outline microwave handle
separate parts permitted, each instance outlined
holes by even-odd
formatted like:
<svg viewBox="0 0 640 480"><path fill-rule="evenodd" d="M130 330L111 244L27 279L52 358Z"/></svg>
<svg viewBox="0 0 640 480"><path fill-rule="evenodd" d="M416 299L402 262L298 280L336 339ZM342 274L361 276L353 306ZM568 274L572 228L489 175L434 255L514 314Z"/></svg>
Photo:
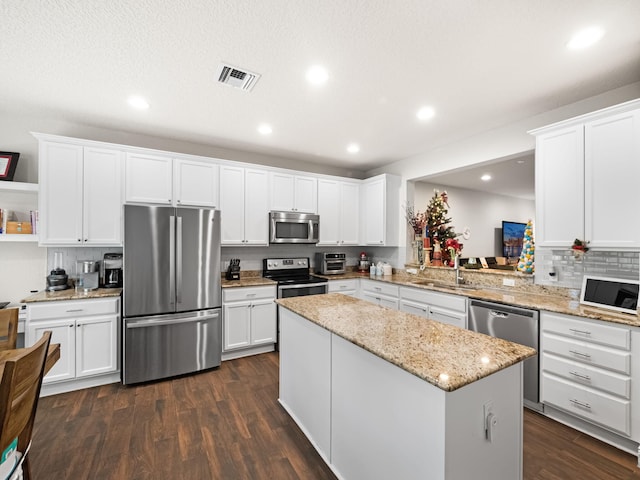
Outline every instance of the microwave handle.
<svg viewBox="0 0 640 480"><path fill-rule="evenodd" d="M310 240L317 239L319 239L319 223L314 222L313 220L308 220L309 224Z"/></svg>

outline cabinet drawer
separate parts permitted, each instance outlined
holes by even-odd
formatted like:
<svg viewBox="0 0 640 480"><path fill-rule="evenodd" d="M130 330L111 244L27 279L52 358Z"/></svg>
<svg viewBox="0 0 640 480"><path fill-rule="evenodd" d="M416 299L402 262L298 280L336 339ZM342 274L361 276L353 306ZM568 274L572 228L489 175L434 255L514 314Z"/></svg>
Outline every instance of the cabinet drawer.
<svg viewBox="0 0 640 480"><path fill-rule="evenodd" d="M66 318L73 318L81 316L119 314L119 297L114 298L66 301L58 301L29 304L27 308L27 314L30 321L45 319Z"/></svg>
<svg viewBox="0 0 640 480"><path fill-rule="evenodd" d="M544 312L541 315L543 331L548 331L561 335L577 339L628 350L630 349L630 329L628 328L614 326L603 323L589 322L563 315Z"/></svg>
<svg viewBox="0 0 640 480"><path fill-rule="evenodd" d="M223 302L250 300L265 298L276 298L276 285L273 286L248 287L228 288L222 289L223 297Z"/></svg>
<svg viewBox="0 0 640 480"><path fill-rule="evenodd" d="M429 311L429 318L433 320L452 325L456 326L463 329L466 329L466 314L453 311L437 307L430 306Z"/></svg>
<svg viewBox="0 0 640 480"><path fill-rule="evenodd" d="M402 299L406 299L421 303L456 311L462 313L466 313L467 309L467 301L466 297L436 292L417 288L401 287L400 290L400 295Z"/></svg>
<svg viewBox="0 0 640 480"><path fill-rule="evenodd" d="M543 372L541 383L542 401L562 409L572 414L601 425L626 435L630 435L630 401L617 398L564 380Z"/></svg>
<svg viewBox="0 0 640 480"><path fill-rule="evenodd" d="M631 377L587 366L581 363L562 358L549 354L544 354L542 361L542 370L584 386L591 387L628 399L630 398Z"/></svg>
<svg viewBox="0 0 640 480"><path fill-rule="evenodd" d="M344 280L329 280L328 285L328 291L331 292L356 291L358 288L358 279L348 279Z"/></svg>
<svg viewBox="0 0 640 480"><path fill-rule="evenodd" d="M371 292L375 294L381 294L389 296L398 297L399 286L383 282L374 281L366 279L362 280L362 290L365 291Z"/></svg>
<svg viewBox="0 0 640 480"><path fill-rule="evenodd" d="M629 375L630 373L631 353L589 343L577 341L545 332L542 337L542 350L546 353L552 353L584 364L601 367Z"/></svg>

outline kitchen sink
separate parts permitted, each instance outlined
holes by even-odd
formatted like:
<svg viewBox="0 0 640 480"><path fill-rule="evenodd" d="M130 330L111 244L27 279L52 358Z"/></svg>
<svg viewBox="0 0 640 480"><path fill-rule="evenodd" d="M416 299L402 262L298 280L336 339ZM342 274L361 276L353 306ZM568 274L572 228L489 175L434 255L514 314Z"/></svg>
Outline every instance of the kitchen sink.
<svg viewBox="0 0 640 480"><path fill-rule="evenodd" d="M460 284L456 285L457 284L448 283L436 282L428 280L411 281L411 283L415 285L425 286L439 288L454 290L476 290L477 287L469 285Z"/></svg>

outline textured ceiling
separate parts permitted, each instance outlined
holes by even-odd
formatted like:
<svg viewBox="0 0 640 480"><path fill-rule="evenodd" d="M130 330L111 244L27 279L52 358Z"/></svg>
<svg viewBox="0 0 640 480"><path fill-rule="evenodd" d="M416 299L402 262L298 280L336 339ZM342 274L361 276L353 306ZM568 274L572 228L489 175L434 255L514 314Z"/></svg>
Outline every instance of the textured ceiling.
<svg viewBox="0 0 640 480"><path fill-rule="evenodd" d="M461 0L453 1L431 0L254 0L107 0L0 0L3 31L0 35L0 109L41 112L74 122L213 145L267 153L362 170L412 156L444 144L640 80L640 0ZM251 93L216 84L215 70L221 60L263 75ZM608 31L602 41L591 50L572 53L563 47L576 29L598 23ZM330 81L322 88L309 86L304 79L306 69L316 62L327 66ZM152 106L146 111L134 111L125 103L128 95L144 95ZM434 105L438 115L428 123L417 122L415 112L423 104ZM273 135L263 138L255 130L262 121L273 125ZM344 150L349 142L359 142L362 151L352 156Z"/></svg>

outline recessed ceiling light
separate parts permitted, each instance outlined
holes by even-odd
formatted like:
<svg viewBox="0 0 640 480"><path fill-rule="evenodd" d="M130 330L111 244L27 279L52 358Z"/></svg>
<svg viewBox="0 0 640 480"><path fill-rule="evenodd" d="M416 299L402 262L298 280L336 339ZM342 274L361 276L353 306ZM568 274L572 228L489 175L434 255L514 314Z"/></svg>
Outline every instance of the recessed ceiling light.
<svg viewBox="0 0 640 480"><path fill-rule="evenodd" d="M492 179L492 176L489 174L485 174L480 177L482 181L488 181Z"/></svg>
<svg viewBox="0 0 640 480"><path fill-rule="evenodd" d="M270 135L272 132L273 131L271 126L267 124L261 124L258 128L258 132L263 135Z"/></svg>
<svg viewBox="0 0 640 480"><path fill-rule="evenodd" d="M328 74L327 70L323 67L319 65L316 65L311 67L307 70L306 77L309 82L314 85L321 85L325 83L328 79Z"/></svg>
<svg viewBox="0 0 640 480"><path fill-rule="evenodd" d="M435 111L433 107L427 106L425 106L420 108L416 114L416 115L418 119L423 121L428 120L434 117L435 115Z"/></svg>
<svg viewBox="0 0 640 480"><path fill-rule="evenodd" d="M354 154L359 152L360 151L360 147L359 145L355 143L352 143L347 146L347 151L350 153Z"/></svg>
<svg viewBox="0 0 640 480"><path fill-rule="evenodd" d="M591 26L593 27L586 28L580 31L573 35L573 36L567 44L567 48L575 50L586 48L594 44L600 40L604 35L604 31L601 27Z"/></svg>
<svg viewBox="0 0 640 480"><path fill-rule="evenodd" d="M142 110L147 109L149 108L149 104L143 97L137 96L131 96L128 100L129 105L134 108Z"/></svg>
<svg viewBox="0 0 640 480"><path fill-rule="evenodd" d="M518 161L517 159L517 164L524 164L525 162L525 160L519 159Z"/></svg>

